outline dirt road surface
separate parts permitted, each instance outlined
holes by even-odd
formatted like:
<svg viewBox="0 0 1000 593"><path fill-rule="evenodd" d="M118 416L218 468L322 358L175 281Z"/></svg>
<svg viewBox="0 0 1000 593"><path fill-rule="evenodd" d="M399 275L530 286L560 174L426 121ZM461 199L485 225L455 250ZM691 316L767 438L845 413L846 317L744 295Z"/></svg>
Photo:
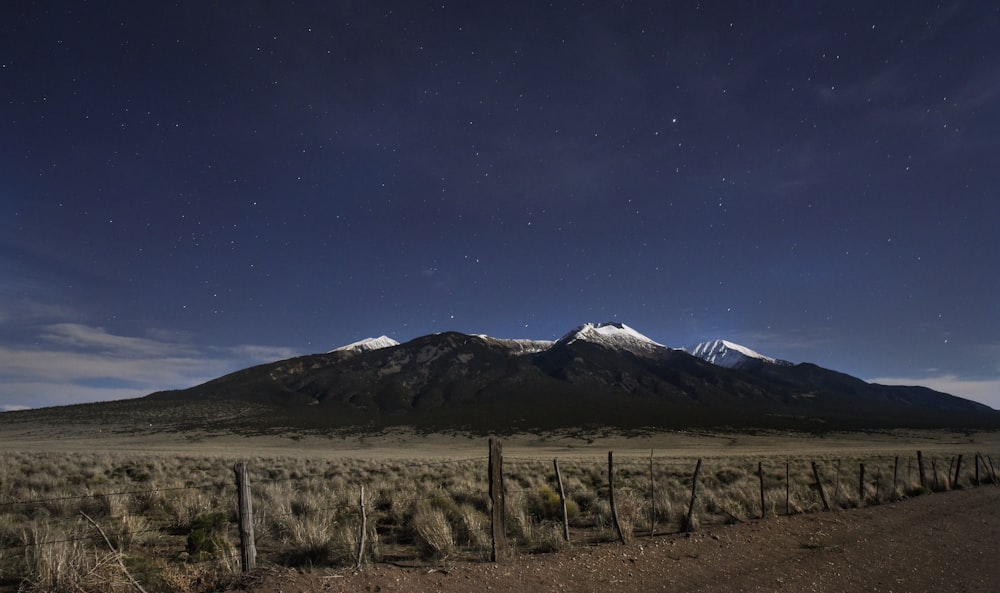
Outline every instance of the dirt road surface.
<svg viewBox="0 0 1000 593"><path fill-rule="evenodd" d="M382 564L367 566L359 573L352 571L316 571L304 574L282 569L267 569L246 584L245 593L364 592L380 593L457 592L591 592L596 593L667 592L870 592L927 593L1000 592L1000 487L986 486L954 492L928 495L896 503L851 510L769 518L748 523L707 528L698 532L636 539L627 545L574 546L561 553L521 556L503 564L452 562L433 567L407 568Z"/></svg>

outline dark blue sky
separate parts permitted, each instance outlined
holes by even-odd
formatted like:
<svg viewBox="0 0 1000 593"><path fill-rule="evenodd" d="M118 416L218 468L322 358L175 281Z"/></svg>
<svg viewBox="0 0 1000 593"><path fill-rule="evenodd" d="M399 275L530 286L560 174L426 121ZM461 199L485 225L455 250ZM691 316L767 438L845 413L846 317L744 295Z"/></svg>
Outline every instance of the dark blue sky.
<svg viewBox="0 0 1000 593"><path fill-rule="evenodd" d="M867 379L924 384L1000 406L1000 253L995 238L1000 212L1000 11L990 3L751 2L650 2L548 3L515 1L502 3L460 2L6 2L0 14L0 407L34 406L141 395L160 388L185 387L237 368L385 334L401 341L440 330L551 340L588 321L620 321L671 347L722 337L782 359L813 362Z"/></svg>

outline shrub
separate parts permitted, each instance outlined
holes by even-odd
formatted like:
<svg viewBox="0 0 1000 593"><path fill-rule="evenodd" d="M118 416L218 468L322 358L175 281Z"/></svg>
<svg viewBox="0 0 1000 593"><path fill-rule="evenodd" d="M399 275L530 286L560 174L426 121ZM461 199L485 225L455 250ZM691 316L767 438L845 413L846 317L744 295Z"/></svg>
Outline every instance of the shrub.
<svg viewBox="0 0 1000 593"><path fill-rule="evenodd" d="M192 523L191 529L187 536L186 550L190 555L198 557L214 556L220 553L228 553L232 546L226 537L229 523L225 513L216 512L199 515Z"/></svg>
<svg viewBox="0 0 1000 593"><path fill-rule="evenodd" d="M416 506L412 519L416 542L422 557L439 560L447 557L453 553L455 545L451 526L448 521L445 512L422 500Z"/></svg>
<svg viewBox="0 0 1000 593"><path fill-rule="evenodd" d="M485 558L491 550L492 542L489 531L490 527L489 519L486 515L469 504L464 504L459 508L460 520L458 529L460 542L471 548L481 556Z"/></svg>
<svg viewBox="0 0 1000 593"><path fill-rule="evenodd" d="M746 474L741 469L731 468L726 468L716 472L715 476L720 484L728 486L734 484L744 478Z"/></svg>
<svg viewBox="0 0 1000 593"><path fill-rule="evenodd" d="M562 521L562 509L560 495L548 485L542 485L534 496L529 501L531 513L540 519ZM579 506L574 499L566 499L566 512L569 519L575 518L580 512Z"/></svg>

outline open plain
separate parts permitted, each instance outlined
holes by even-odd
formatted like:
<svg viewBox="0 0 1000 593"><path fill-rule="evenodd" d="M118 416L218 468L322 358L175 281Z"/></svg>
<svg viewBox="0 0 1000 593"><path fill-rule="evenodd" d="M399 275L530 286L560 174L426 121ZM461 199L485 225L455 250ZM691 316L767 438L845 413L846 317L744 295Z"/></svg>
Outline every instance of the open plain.
<svg viewBox="0 0 1000 593"><path fill-rule="evenodd" d="M486 435L459 431L429 432L400 427L383 430L373 434L355 430L331 430L324 433L291 430L263 435L242 435L227 431L180 431L144 425L102 424L87 417L85 422L53 425L8 422L2 423L3 439L0 451L115 451L125 449L135 452L192 454L237 457L241 455L286 455L330 459L363 457L397 459L401 457L440 458L486 455ZM780 455L813 452L824 454L891 454L919 449L930 452L950 453L1000 449L1000 431L891 429L848 432L804 432L769 430L752 431L639 429L624 431L607 428L584 428L494 435L503 439L505 452L533 456L593 456L612 451L648 455L651 449L658 456L680 457Z"/></svg>
<svg viewBox="0 0 1000 593"><path fill-rule="evenodd" d="M530 591L996 591L1000 496L989 466L1000 460L1000 436L997 432L896 430L842 433L615 430L599 429L493 435L503 441L507 523L513 557L500 563L489 562L488 435L391 429L374 434L347 431L246 436L229 433L161 431L154 427L83 424L51 426L8 423L0 449L4 467L0 493L0 590L113 592L131 588L126 570L148 591ZM247 463L253 484L259 567L245 576L240 570L232 467L239 460ZM552 460L561 464L570 511L568 543L560 535ZM608 452L614 451L617 509L628 543L617 543L608 499ZM361 571L355 569L359 542L358 495L362 486L369 515ZM704 461L692 525L685 527L694 467ZM816 462L833 510L826 513L810 466ZM96 525L102 525L109 540L98 539ZM927 466L919 472L917 450Z"/></svg>

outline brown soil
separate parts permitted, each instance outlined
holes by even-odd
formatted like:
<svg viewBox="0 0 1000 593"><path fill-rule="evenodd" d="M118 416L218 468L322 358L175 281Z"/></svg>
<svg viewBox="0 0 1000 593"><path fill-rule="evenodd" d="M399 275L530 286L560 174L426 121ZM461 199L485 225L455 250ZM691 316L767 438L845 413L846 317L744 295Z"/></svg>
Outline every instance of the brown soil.
<svg viewBox="0 0 1000 593"><path fill-rule="evenodd" d="M891 504L852 510L770 518L731 526L709 528L699 532L636 539L628 545L574 546L561 553L521 556L503 564L454 562L431 567L405 567L383 564L365 566L363 571L315 571L303 574L285 569L263 569L246 584L245 593L364 592L569 592L615 593L664 591L679 592L793 591L798 592L995 592L1000 588L1000 488L988 486L943 494L933 494Z"/></svg>

